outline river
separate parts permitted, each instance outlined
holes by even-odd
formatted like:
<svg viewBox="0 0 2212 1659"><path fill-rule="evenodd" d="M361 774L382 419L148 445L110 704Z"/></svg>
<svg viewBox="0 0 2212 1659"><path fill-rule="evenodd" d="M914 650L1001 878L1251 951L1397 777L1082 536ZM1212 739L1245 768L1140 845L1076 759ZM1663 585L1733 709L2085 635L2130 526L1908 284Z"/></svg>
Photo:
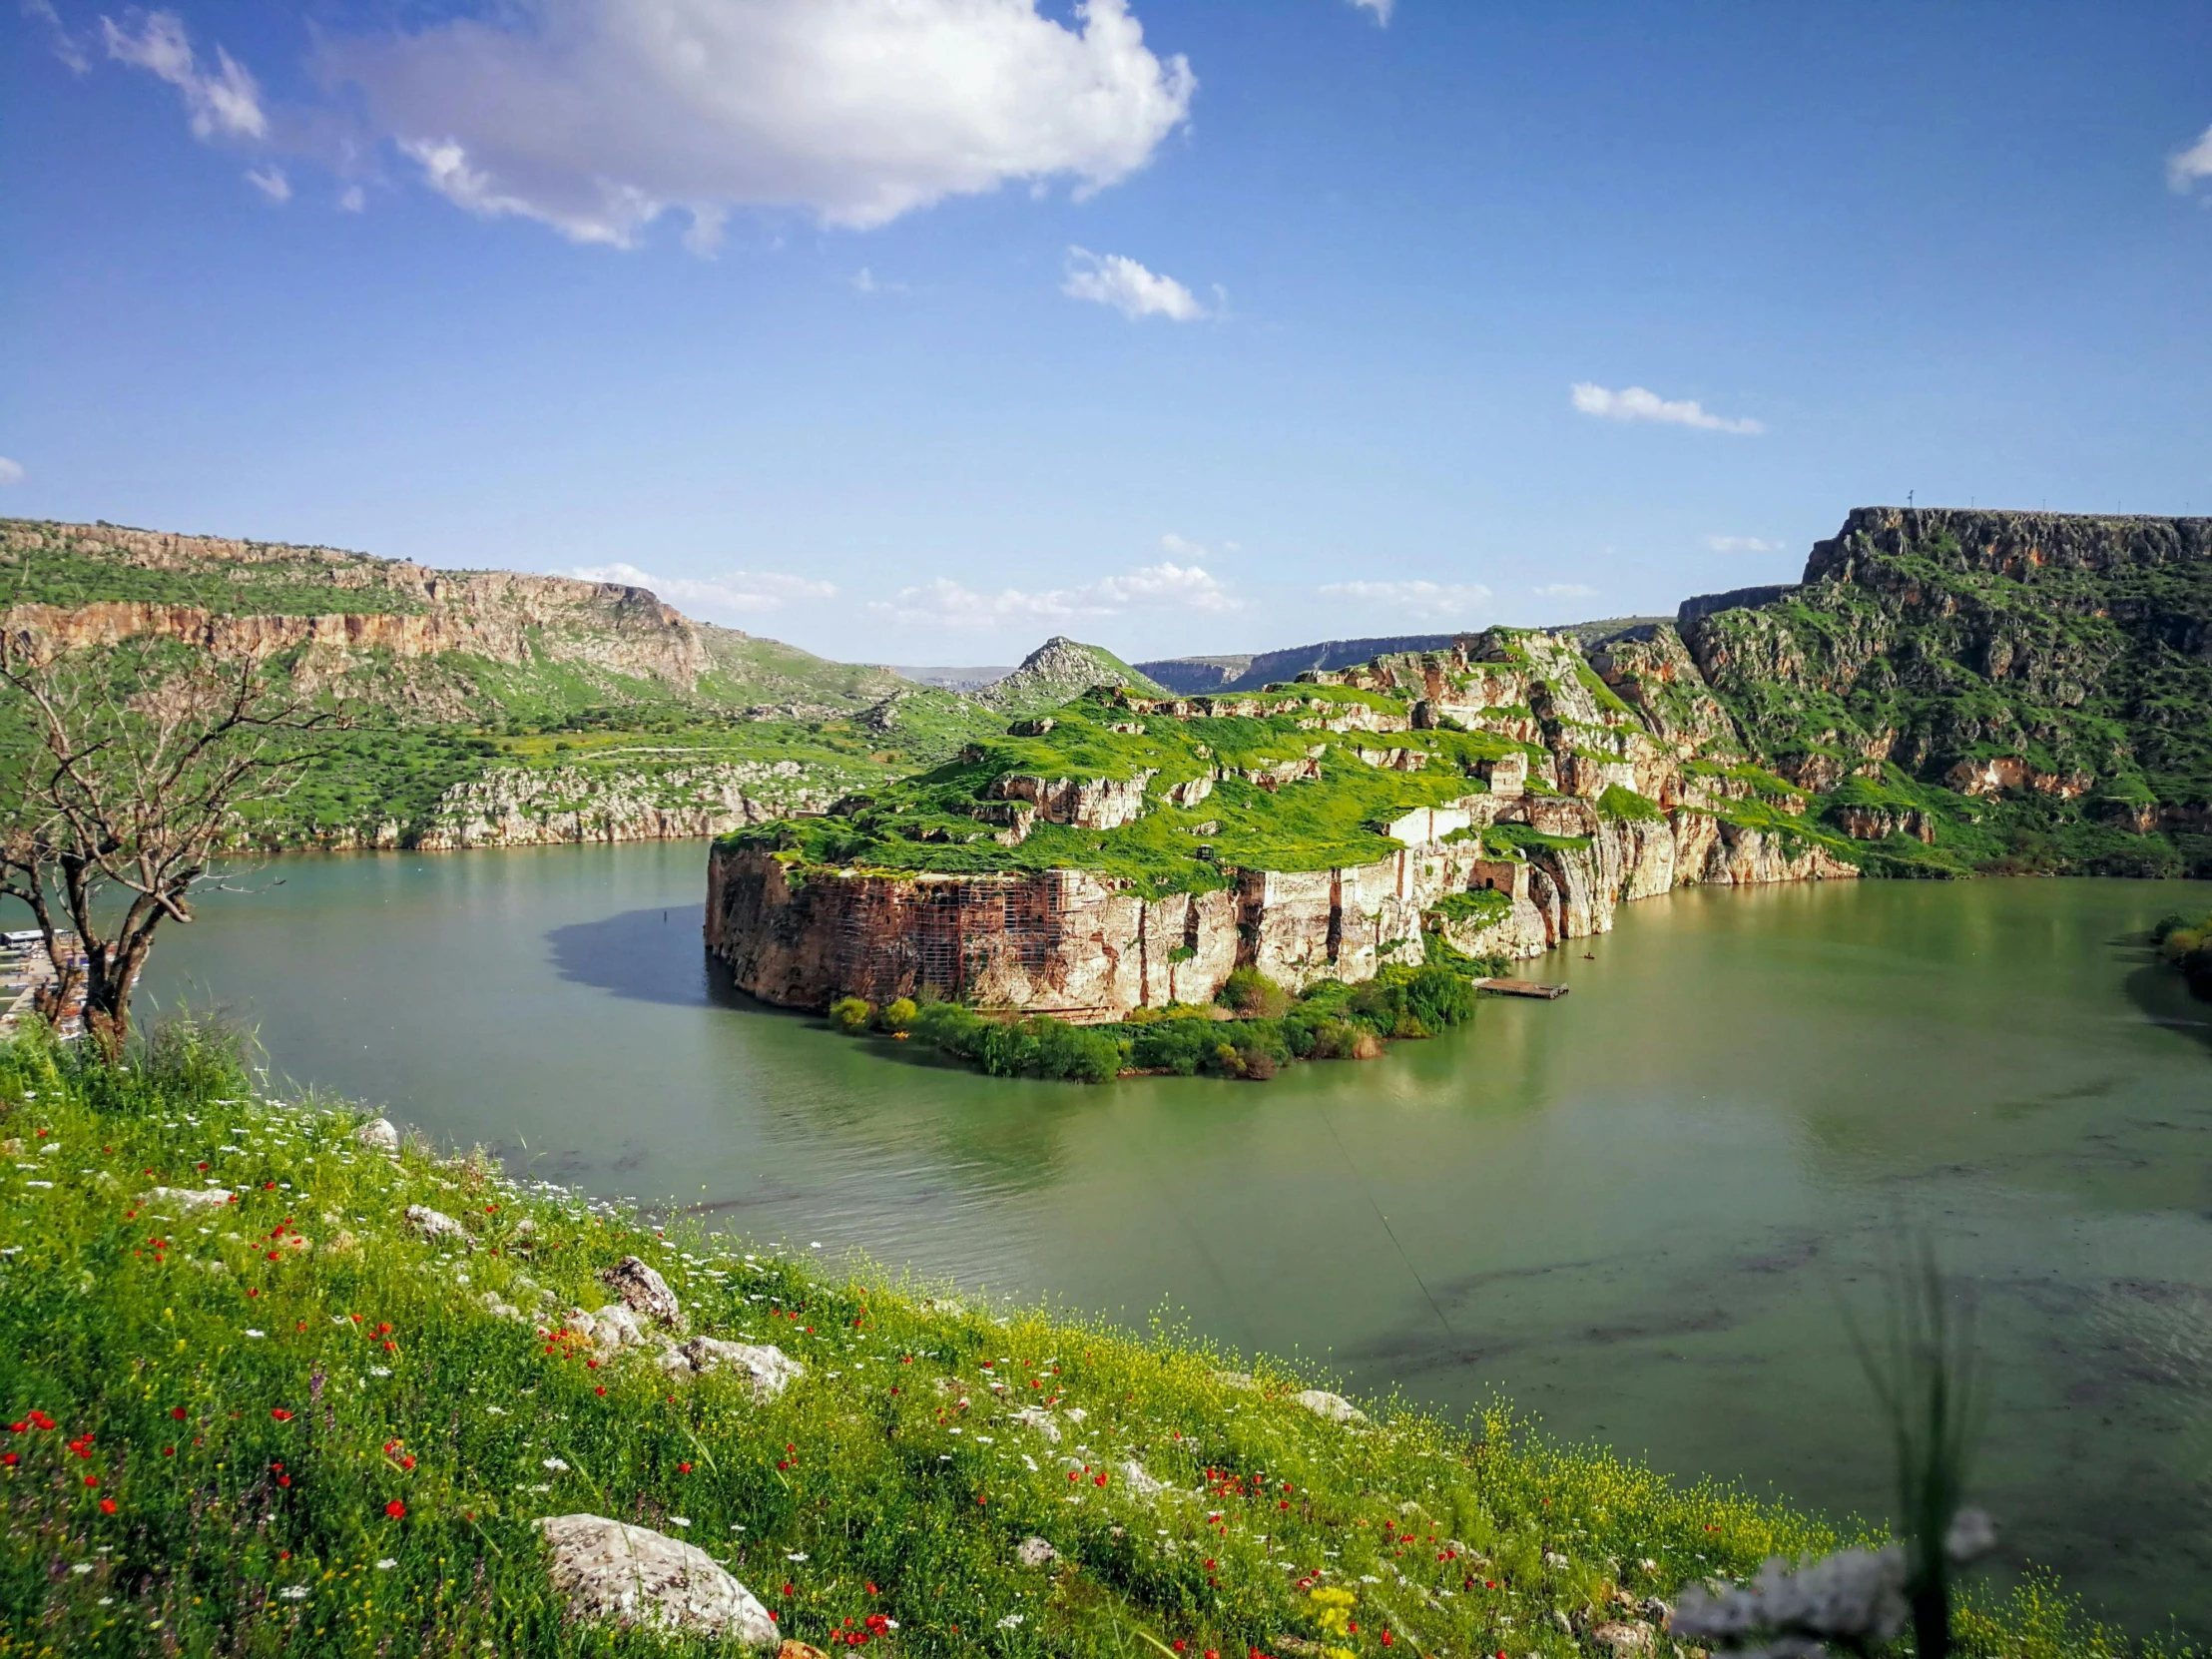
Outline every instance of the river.
<svg viewBox="0 0 2212 1659"><path fill-rule="evenodd" d="M1373 1061L1290 1068L1272 1085L1149 1078L1098 1089L990 1080L734 997L701 959L702 843L288 858L161 939L147 986L158 1002L222 999L259 1022L276 1074L373 1104L445 1141L490 1145L515 1169L618 1196L702 1206L727 1231L1142 1325L1157 1317L1233 1349L1304 1357L1362 1390L1390 1388L1454 1412L1504 1397L1564 1437L1598 1439L1680 1474L1712 1473L1840 1514L1888 1509L1887 1450L1840 1307L1880 1320L1879 1278L1902 1230L1932 1231L1947 1266L1974 1279L1992 1401L1974 1490L2002 1527L2005 1571L2041 1562L2113 1617L2212 1628L2212 1012L2151 965L2140 935L2164 909L2212 906L2205 884L2030 880L1696 889L1622 908L1616 932L1533 965L1574 990L1553 1004L1486 999L1473 1028Z"/></svg>

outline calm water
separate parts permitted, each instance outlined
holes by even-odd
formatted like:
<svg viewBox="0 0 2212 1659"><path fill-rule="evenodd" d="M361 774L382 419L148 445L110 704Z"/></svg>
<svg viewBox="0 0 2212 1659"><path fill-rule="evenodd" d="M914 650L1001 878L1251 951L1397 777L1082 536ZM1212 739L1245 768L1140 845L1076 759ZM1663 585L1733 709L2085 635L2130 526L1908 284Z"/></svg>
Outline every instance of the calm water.
<svg viewBox="0 0 2212 1659"><path fill-rule="evenodd" d="M1936 1231L1947 1263L1976 1276L1995 1399L1977 1491L2005 1528L2011 1565L2039 1560L2131 1624L2212 1622L2212 1008L2188 1001L2132 941L2167 907L2212 904L2212 887L2093 881L1844 884L1680 894L1623 909L1618 932L1540 963L1575 992L1554 1005L1486 1001L1474 1029L1367 1064L1297 1068L1270 1086L1155 1079L1096 1090L990 1081L731 998L712 983L699 947L703 845L287 860L269 891L210 899L203 921L164 938L151 977L156 997L215 994L258 1017L278 1071L374 1103L443 1139L491 1144L514 1166L611 1194L709 1205L728 1228L1141 1322L1161 1312L1227 1344L1323 1359L1351 1382L1458 1409L1504 1394L1566 1435L1600 1438L1674 1471L1725 1474L1838 1512L1886 1507L1885 1459L1838 1298L1873 1309L1874 1277L1900 1222Z"/></svg>

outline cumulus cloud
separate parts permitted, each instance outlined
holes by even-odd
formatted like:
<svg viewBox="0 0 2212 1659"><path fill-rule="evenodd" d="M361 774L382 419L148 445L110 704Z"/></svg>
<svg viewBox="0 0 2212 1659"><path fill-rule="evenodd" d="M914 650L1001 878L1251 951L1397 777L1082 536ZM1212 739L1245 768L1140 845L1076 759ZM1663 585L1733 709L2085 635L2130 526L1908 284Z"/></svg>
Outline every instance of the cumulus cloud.
<svg viewBox="0 0 2212 1659"><path fill-rule="evenodd" d="M194 135L206 142L220 138L259 141L269 136L269 122L256 78L219 46L213 71L203 68L176 13L158 11L138 16L135 28L121 28L111 19L102 17L102 30L109 58L145 70L180 90Z"/></svg>
<svg viewBox="0 0 2212 1659"><path fill-rule="evenodd" d="M2208 127L2192 146L2168 157L2167 176L2169 187L2177 193L2187 194L2200 181L2212 177L2212 127Z"/></svg>
<svg viewBox="0 0 2212 1659"><path fill-rule="evenodd" d="M372 120L450 201L478 215L532 218L579 242L627 247L665 211L685 212L706 243L734 207L805 209L830 226L868 229L953 195L987 193L1010 181L1072 180L1080 194L1111 186L1143 167L1187 115L1197 83L1184 57L1155 55L1125 0L1079 0L1068 23L1039 14L1037 0L513 0L493 13L401 32L334 40L322 50L327 77L357 86Z"/></svg>
<svg viewBox="0 0 2212 1659"><path fill-rule="evenodd" d="M20 463L5 457L0 457L0 486L12 485L22 482L26 471Z"/></svg>
<svg viewBox="0 0 2212 1659"><path fill-rule="evenodd" d="M709 578L685 578L656 575L626 562L574 569L568 573L581 580L621 584L648 589L663 601L711 619L722 616L749 617L779 611L789 602L829 600L838 592L833 584L782 573L737 571Z"/></svg>
<svg viewBox="0 0 2212 1659"><path fill-rule="evenodd" d="M1587 585L1578 583L1555 583L1536 587L1531 590L1538 597L1561 600L1594 598L1599 590Z"/></svg>
<svg viewBox="0 0 2212 1659"><path fill-rule="evenodd" d="M1696 400L1667 400L1639 385L1616 391L1586 381L1571 386L1572 406L1581 413L1622 421L1676 424L1701 429L1755 436L1764 431L1763 423L1755 419L1731 419L1709 412Z"/></svg>
<svg viewBox="0 0 2212 1659"><path fill-rule="evenodd" d="M365 192L359 184L348 185L337 198L337 205L340 211L352 214L359 214L365 211Z"/></svg>
<svg viewBox="0 0 2212 1659"><path fill-rule="evenodd" d="M263 169L249 170L244 177L274 203L280 204L288 202L292 194L290 183L282 168L271 165Z"/></svg>
<svg viewBox="0 0 2212 1659"><path fill-rule="evenodd" d="M1176 321L1199 320L1209 313L1185 285L1171 277L1154 273L1133 259L1118 255L1095 255L1077 246L1068 250L1068 269L1062 291L1068 296L1111 306L1132 319L1158 314Z"/></svg>
<svg viewBox="0 0 2212 1659"><path fill-rule="evenodd" d="M1224 613L1241 609L1241 601L1202 567L1163 562L1078 587L1038 590L1006 588L993 592L976 591L946 577L900 591L892 601L875 602L869 607L909 624L975 631L1116 616L1138 609L1168 608Z"/></svg>
<svg viewBox="0 0 2212 1659"><path fill-rule="evenodd" d="M1724 554L1745 553L1767 553L1783 550L1783 543L1752 536L1722 535L1709 535L1704 538L1705 544L1710 550Z"/></svg>
<svg viewBox="0 0 2212 1659"><path fill-rule="evenodd" d="M1318 591L1323 598L1351 602L1419 619L1451 620L1471 616L1485 610L1493 592L1483 584L1440 584L1423 580L1401 581L1358 581L1323 585Z"/></svg>
<svg viewBox="0 0 2212 1659"><path fill-rule="evenodd" d="M1395 0L1351 0L1355 6L1372 14L1375 18L1379 26L1387 26L1394 8Z"/></svg>

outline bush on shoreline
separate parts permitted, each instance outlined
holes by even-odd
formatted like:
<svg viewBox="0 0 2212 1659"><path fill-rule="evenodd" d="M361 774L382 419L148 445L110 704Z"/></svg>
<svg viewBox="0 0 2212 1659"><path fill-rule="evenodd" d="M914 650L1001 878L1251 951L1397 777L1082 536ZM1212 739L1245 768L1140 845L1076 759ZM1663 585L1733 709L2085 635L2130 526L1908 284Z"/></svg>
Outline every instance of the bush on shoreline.
<svg viewBox="0 0 2212 1659"><path fill-rule="evenodd" d="M2152 930L2151 939L2158 946L2162 960L2182 973L2193 995L2212 1001L2212 911L2195 917L2171 914L2161 918Z"/></svg>
<svg viewBox="0 0 2212 1659"><path fill-rule="evenodd" d="M1048 1016L993 1019L960 1002L895 1000L879 1012L856 995L840 998L828 1009L831 1025L851 1036L875 1030L896 1038L916 1038L993 1076L1098 1083L1133 1074L1224 1077L1264 1082L1295 1061L1376 1058L1382 1054L1382 1038L1427 1038L1472 1020L1477 998L1472 984L1458 967L1435 964L1419 967L1391 966L1357 986L1325 980L1296 997L1251 967L1236 969L1215 1005L1179 1004L1135 1011L1127 1022L1078 1027Z"/></svg>
<svg viewBox="0 0 2212 1659"><path fill-rule="evenodd" d="M269 1102L219 1063L105 1072L34 1037L0 1049L0 1137L11 1153L0 1190L0 1655L517 1655L703 1654L706 1643L578 1622L551 1587L537 1519L576 1512L608 1516L697 1545L739 1577L795 1641L919 1656L1312 1653L1322 1639L1367 1659L1408 1654L1584 1656L1597 1621L1639 1623L1634 1604L1708 1575L1741 1581L1767 1556L1833 1548L1838 1531L1774 1503L1707 1484L1680 1486L1606 1453L1551 1443L1497 1412L1467 1430L1394 1403L1345 1422L1297 1377L1263 1363L1247 1378L1207 1349L1034 1312L972 1310L867 1270L845 1278L503 1174L491 1161L363 1140L357 1114ZM612 1299L599 1275L634 1256L665 1276L692 1334L776 1346L806 1368L782 1392L762 1397L741 1371L673 1378L652 1352L578 1316ZM2031 1659L2140 1653L2039 1582L1960 1614L1960 1651Z"/></svg>

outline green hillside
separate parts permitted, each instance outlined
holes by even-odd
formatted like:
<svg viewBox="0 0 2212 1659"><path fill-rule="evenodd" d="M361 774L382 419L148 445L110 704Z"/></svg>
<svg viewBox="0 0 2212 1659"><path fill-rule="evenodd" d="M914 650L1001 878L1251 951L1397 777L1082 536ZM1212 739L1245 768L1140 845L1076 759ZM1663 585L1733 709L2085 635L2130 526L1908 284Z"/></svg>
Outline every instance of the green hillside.
<svg viewBox="0 0 2212 1659"><path fill-rule="evenodd" d="M2212 521L1863 508L1811 556L1804 584L1766 603L1691 617L1684 635L1707 681L1766 764L1824 798L1824 808L1939 812L1968 862L2123 873L2212 873Z"/></svg>

